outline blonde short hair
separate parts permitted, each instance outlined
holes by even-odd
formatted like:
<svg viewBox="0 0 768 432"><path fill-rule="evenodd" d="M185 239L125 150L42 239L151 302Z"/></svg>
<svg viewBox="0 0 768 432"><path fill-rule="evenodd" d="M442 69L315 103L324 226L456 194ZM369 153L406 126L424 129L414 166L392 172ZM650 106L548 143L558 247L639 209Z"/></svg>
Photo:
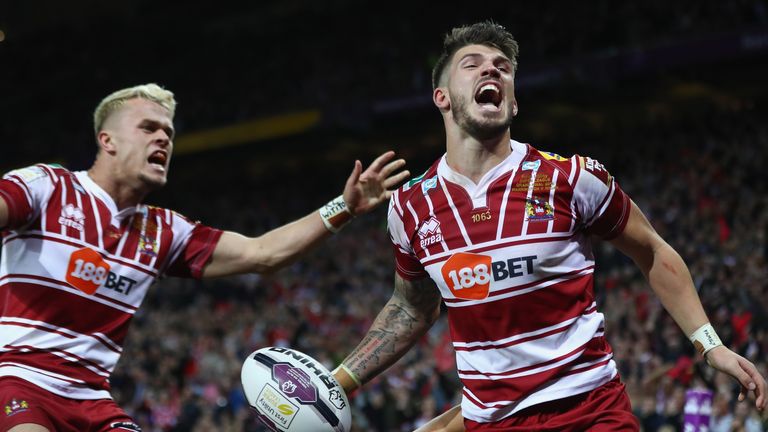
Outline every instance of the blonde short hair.
<svg viewBox="0 0 768 432"><path fill-rule="evenodd" d="M107 118L111 115L128 100L139 98L145 99L156 103L169 111L172 119L174 115L176 104L173 93L153 83L149 83L119 90L114 92L103 99L96 108L93 115L94 121L94 131L96 135L100 132Z"/></svg>

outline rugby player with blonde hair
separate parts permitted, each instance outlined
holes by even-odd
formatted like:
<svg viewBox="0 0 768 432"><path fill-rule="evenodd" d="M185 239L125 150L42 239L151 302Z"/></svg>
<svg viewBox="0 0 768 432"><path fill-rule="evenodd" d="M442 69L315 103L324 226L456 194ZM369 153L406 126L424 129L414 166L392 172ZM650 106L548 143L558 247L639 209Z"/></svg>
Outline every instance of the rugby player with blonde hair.
<svg viewBox="0 0 768 432"><path fill-rule="evenodd" d="M128 326L152 283L161 275L202 278L253 272L272 272L290 263L358 215L366 213L390 197L390 189L409 176L402 159L395 160L393 151L381 155L365 170L357 160L340 196L300 219L256 237L216 229L189 220L174 211L142 204L147 194L165 185L173 151L175 131L173 121L176 104L173 93L153 83L116 91L102 101L94 112L94 128L98 149L94 165L87 171L72 172L56 165L39 164L9 172L0 181L0 227L4 234L0 278L0 401L6 410L0 417L0 430L16 432L139 431L139 426L111 399L109 378L121 354Z"/></svg>

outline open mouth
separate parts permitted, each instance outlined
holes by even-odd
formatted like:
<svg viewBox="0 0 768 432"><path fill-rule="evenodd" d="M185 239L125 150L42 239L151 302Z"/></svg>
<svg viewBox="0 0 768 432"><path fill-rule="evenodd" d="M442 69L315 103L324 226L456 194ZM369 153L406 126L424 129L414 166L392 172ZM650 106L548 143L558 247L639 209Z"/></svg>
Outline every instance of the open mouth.
<svg viewBox="0 0 768 432"><path fill-rule="evenodd" d="M148 161L150 164L160 168L164 170L168 159L168 156L166 152L160 151L159 150L154 152L149 156Z"/></svg>
<svg viewBox="0 0 768 432"><path fill-rule="evenodd" d="M488 82L480 86L475 95L475 100L477 104L484 108L498 110L502 101L502 96L501 89L496 83Z"/></svg>

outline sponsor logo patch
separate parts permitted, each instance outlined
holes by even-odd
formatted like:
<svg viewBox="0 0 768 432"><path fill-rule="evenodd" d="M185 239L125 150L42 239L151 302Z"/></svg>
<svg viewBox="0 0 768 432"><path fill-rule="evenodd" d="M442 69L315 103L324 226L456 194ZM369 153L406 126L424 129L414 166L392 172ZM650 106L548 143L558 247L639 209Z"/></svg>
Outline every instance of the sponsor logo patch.
<svg viewBox="0 0 768 432"><path fill-rule="evenodd" d="M62 208L60 216L58 221L61 225L73 228L81 232L85 229L83 223L85 219L85 216L82 209L71 204L68 204Z"/></svg>
<svg viewBox="0 0 768 432"><path fill-rule="evenodd" d="M422 224L418 231L418 234L420 238L420 245L423 249L428 246L442 241L443 237L440 228L440 224L438 220L433 216L430 219L422 223Z"/></svg>
<svg viewBox="0 0 768 432"><path fill-rule="evenodd" d="M612 177L605 168L605 166L598 161L589 157L583 157L580 161L583 168L590 172L603 182L607 187L612 182Z"/></svg>
<svg viewBox="0 0 768 432"><path fill-rule="evenodd" d="M535 161L527 161L522 164L522 170L536 170L540 167L541 163L540 159Z"/></svg>
<svg viewBox="0 0 768 432"><path fill-rule="evenodd" d="M257 409L261 415L269 419L269 422L284 428L288 428L299 411L300 407L291 403L291 401L281 394L281 392L269 384L266 384L258 396L255 404Z"/></svg>
<svg viewBox="0 0 768 432"><path fill-rule="evenodd" d="M107 280L111 267L102 257L99 253L92 249L88 248L82 248L72 253L67 270L66 277L66 281L72 286L90 295L94 293Z"/></svg>
<svg viewBox="0 0 768 432"><path fill-rule="evenodd" d="M451 258L446 261L441 270L445 282L452 293L458 298L473 300L478 300L488 298L491 279L489 272L492 260L490 256L470 253L456 253Z"/></svg>
<svg viewBox="0 0 768 432"><path fill-rule="evenodd" d="M489 294L491 282L499 282L533 274L535 270L535 264L538 259L537 255L522 256L494 261L487 255L468 253L456 253L442 267L441 272L446 284L456 298L471 300L481 300L487 298Z"/></svg>
<svg viewBox="0 0 768 432"><path fill-rule="evenodd" d="M117 274L111 271L111 267L98 252L89 248L82 248L72 253L67 270L65 280L72 286L89 295L93 294L102 286L122 294L128 295L137 282L129 277Z"/></svg>
<svg viewBox="0 0 768 432"><path fill-rule="evenodd" d="M437 176L430 178L423 181L422 186L422 193L427 194L430 189L434 189L437 187L438 181Z"/></svg>

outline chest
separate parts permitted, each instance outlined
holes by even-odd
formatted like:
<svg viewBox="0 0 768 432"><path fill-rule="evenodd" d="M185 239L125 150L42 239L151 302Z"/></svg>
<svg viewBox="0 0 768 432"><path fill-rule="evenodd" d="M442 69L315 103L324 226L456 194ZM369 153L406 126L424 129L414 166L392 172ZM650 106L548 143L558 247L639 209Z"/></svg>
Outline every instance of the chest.
<svg viewBox="0 0 768 432"><path fill-rule="evenodd" d="M62 182L54 191L33 227L50 237L88 247L104 255L143 267L157 270L166 256L173 239L173 233L170 225L171 219L168 211L147 206L142 206L122 212L116 212L103 202L73 183L66 184Z"/></svg>
<svg viewBox="0 0 768 432"><path fill-rule="evenodd" d="M12 267L47 280L57 288L66 290L101 301L106 301L127 307L140 304L148 288L162 272L171 251L174 239L170 216L166 210L145 206L117 215L101 200L70 183L60 185L53 192L52 196L41 209L38 217L29 228L8 244L8 258L15 261Z"/></svg>
<svg viewBox="0 0 768 432"><path fill-rule="evenodd" d="M463 249L491 243L524 241L544 237L561 237L572 234L576 226L577 212L573 204L573 189L558 171L542 172L521 170L501 177L484 188L469 189L442 179L437 182L436 186L427 190L408 203L405 223L412 247L417 257L426 258L459 249Z"/></svg>

